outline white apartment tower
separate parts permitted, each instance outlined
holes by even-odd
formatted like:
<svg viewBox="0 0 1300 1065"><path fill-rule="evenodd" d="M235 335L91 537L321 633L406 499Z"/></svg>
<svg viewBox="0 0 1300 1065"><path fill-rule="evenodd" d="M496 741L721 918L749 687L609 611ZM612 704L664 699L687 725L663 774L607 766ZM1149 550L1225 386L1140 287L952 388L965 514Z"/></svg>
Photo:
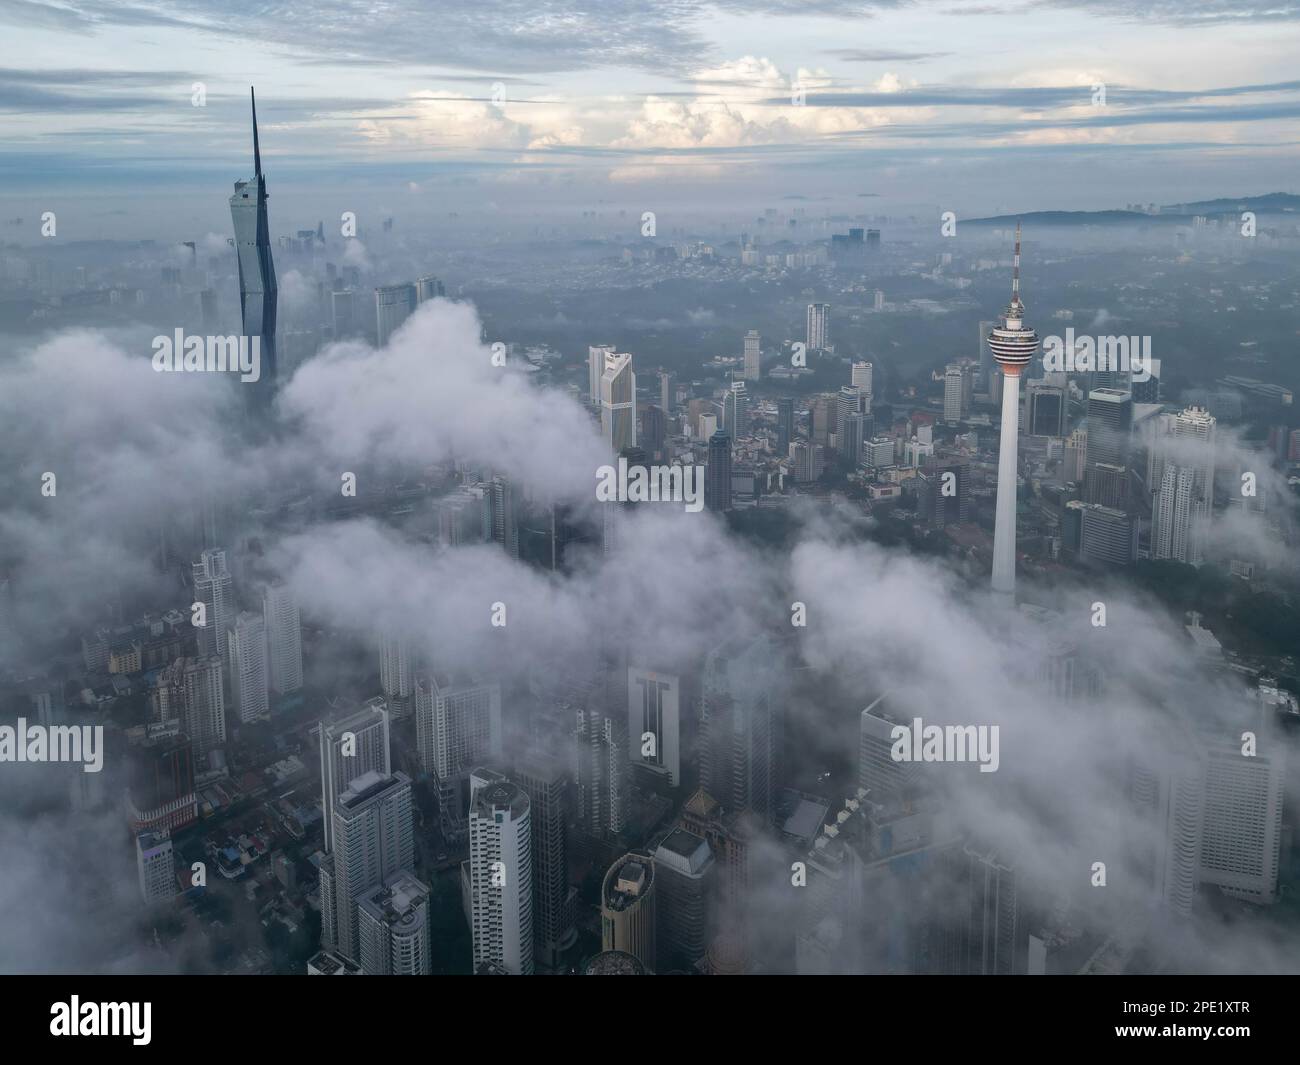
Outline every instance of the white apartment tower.
<svg viewBox="0 0 1300 1065"><path fill-rule="evenodd" d="M524 790L498 774L477 771L471 777L469 824L470 855L469 860L471 923L474 969L489 964L513 975L531 975L534 967L533 902L530 803Z"/></svg>
<svg viewBox="0 0 1300 1065"><path fill-rule="evenodd" d="M153 905L170 899L176 895L175 867L172 841L166 833L145 832L136 837L136 854L138 881L143 901L147 905Z"/></svg>
<svg viewBox="0 0 1300 1065"><path fill-rule="evenodd" d="M806 346L810 350L820 350L828 347L829 339L828 331L830 303L814 303L807 306Z"/></svg>
<svg viewBox="0 0 1300 1065"><path fill-rule="evenodd" d="M194 601L204 603L206 623L197 631L198 650L201 657L224 654L225 634L233 619L234 607L232 580L226 564L225 551L218 549L206 549L192 567Z"/></svg>

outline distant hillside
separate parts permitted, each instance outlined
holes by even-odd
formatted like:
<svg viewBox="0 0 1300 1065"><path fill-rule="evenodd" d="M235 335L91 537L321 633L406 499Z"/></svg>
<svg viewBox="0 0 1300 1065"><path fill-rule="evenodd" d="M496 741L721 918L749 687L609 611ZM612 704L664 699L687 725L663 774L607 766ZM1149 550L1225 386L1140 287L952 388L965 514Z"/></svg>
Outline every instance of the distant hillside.
<svg viewBox="0 0 1300 1065"><path fill-rule="evenodd" d="M1181 204L1163 205L1156 215L1126 210L1080 211L1045 211L963 220L962 225L1008 226L1018 221L1036 226L1071 226L1090 225L1179 223L1194 215L1211 215L1250 210L1259 213L1283 213L1300 212L1300 195L1279 192L1258 196L1243 197L1238 199L1225 198Z"/></svg>

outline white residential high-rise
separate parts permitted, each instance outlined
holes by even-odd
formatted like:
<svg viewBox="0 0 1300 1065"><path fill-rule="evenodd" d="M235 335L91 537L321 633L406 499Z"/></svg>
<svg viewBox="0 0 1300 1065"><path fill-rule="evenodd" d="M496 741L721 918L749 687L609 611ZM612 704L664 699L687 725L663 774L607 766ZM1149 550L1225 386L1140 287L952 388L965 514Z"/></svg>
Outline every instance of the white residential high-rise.
<svg viewBox="0 0 1300 1065"><path fill-rule="evenodd" d="M353 960L360 961L360 931L357 912L362 893L381 885L400 871L413 868L415 855L413 817L410 779L401 771L386 777L372 771L355 778L338 796L333 809L331 868L322 870L332 881L330 890L334 898L337 950Z"/></svg>
<svg viewBox="0 0 1300 1065"><path fill-rule="evenodd" d="M428 912L429 887L403 869L384 882L364 891L358 899L359 959L362 973L368 975L430 975L432 971L431 945Z"/></svg>
<svg viewBox="0 0 1300 1065"><path fill-rule="evenodd" d="M194 601L204 603L205 622L197 634L199 656L204 657L225 654L225 634L233 619L234 606L232 580L227 568L225 552L219 549L206 549L192 567Z"/></svg>
<svg viewBox="0 0 1300 1065"><path fill-rule="evenodd" d="M265 589L263 597L263 611L268 647L269 687L278 696L301 690L303 682L302 649L300 614L294 595L283 581L277 580Z"/></svg>
<svg viewBox="0 0 1300 1065"><path fill-rule="evenodd" d="M238 615L228 635L227 654L233 704L241 722L251 722L269 714L266 630L263 616L245 611Z"/></svg>
<svg viewBox="0 0 1300 1065"><path fill-rule="evenodd" d="M964 366L953 362L946 367L944 382L944 420L951 425L964 420L967 414L966 401L966 385L967 375Z"/></svg>
<svg viewBox="0 0 1300 1065"><path fill-rule="evenodd" d="M138 881L143 901L148 906L171 899L177 894L172 840L167 834L146 831L136 837L136 854Z"/></svg>
<svg viewBox="0 0 1300 1065"><path fill-rule="evenodd" d="M1015 582L1020 376L1039 348L1037 333L1025 324L1025 308L1019 296L1020 264L1020 227L1017 223L1011 301L1004 314L1002 326L993 328L989 335L990 348L1004 376L997 490L992 585L994 592L1014 598Z"/></svg>
<svg viewBox="0 0 1300 1065"><path fill-rule="evenodd" d="M636 382L630 354L605 351L600 384L600 396L602 435L608 447L615 453L636 445L637 435L635 402L636 394Z"/></svg>
<svg viewBox="0 0 1300 1065"><path fill-rule="evenodd" d="M814 303L808 305L807 312L806 345L809 350L818 350L827 348L829 343L829 303Z"/></svg>
<svg viewBox="0 0 1300 1065"><path fill-rule="evenodd" d="M333 812L338 795L360 776L373 772L386 779L391 773L388 713L384 709L368 706L332 722L320 722L320 747L324 836L324 851L329 852L333 846Z"/></svg>
<svg viewBox="0 0 1300 1065"><path fill-rule="evenodd" d="M1153 558L1168 558L1192 564L1203 562L1212 514L1216 460L1215 452L1216 420L1205 408L1193 406L1174 416L1162 416L1161 424L1151 442L1148 474L1154 491L1151 554Z"/></svg>
<svg viewBox="0 0 1300 1065"><path fill-rule="evenodd" d="M534 969L533 902L530 804L526 792L499 774L477 771L472 774L469 820L470 855L469 860L471 925L474 969L489 964L514 975L531 975Z"/></svg>
<svg viewBox="0 0 1300 1065"><path fill-rule="evenodd" d="M628 752L632 763L647 766L666 776L670 785L676 787L681 779L680 754L680 680L678 676L630 666L627 672Z"/></svg>
<svg viewBox="0 0 1300 1065"><path fill-rule="evenodd" d="M748 381L756 381L761 379L761 337L759 331L750 329L744 339L744 379Z"/></svg>

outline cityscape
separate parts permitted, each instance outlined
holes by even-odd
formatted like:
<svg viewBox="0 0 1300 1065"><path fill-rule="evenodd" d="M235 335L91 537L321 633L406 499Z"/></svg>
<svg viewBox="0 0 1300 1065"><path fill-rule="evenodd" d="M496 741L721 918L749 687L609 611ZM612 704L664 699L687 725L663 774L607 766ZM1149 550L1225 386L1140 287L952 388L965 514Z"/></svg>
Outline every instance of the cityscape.
<svg viewBox="0 0 1300 1065"><path fill-rule="evenodd" d="M1300 973L1300 192L1295 180L1300 12L1249 4L1035 6L849 3L552 4L514 25L508 5L450 5L443 38L414 4L368 14L350 2L258 11L233 42L215 5L32 4L5 19L18 46L0 80L6 157L0 256L0 973L115 975L1271 975Z"/></svg>

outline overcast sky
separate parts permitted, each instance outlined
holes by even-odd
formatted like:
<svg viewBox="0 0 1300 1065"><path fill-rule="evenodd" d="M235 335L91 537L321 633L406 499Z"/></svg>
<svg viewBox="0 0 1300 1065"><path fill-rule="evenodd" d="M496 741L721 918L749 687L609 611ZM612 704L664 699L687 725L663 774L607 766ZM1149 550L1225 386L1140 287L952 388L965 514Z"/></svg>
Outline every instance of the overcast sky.
<svg viewBox="0 0 1300 1065"><path fill-rule="evenodd" d="M240 177L249 166L247 86L258 86L265 158L274 194L343 182L417 200L501 185L570 190L588 201L655 186L707 199L774 194L937 201L968 213L1017 208L1122 206L1126 203L1291 190L1298 141L1300 5L1289 1L1059 0L1025 3L861 3L850 0L452 0L434 5L418 0L320 2L0 0L7 67L0 70L0 146L10 199L61 192L121 199L151 188L183 192ZM195 82L205 86L205 107L192 106ZM1093 105L1096 84L1106 86L1105 106Z"/></svg>

